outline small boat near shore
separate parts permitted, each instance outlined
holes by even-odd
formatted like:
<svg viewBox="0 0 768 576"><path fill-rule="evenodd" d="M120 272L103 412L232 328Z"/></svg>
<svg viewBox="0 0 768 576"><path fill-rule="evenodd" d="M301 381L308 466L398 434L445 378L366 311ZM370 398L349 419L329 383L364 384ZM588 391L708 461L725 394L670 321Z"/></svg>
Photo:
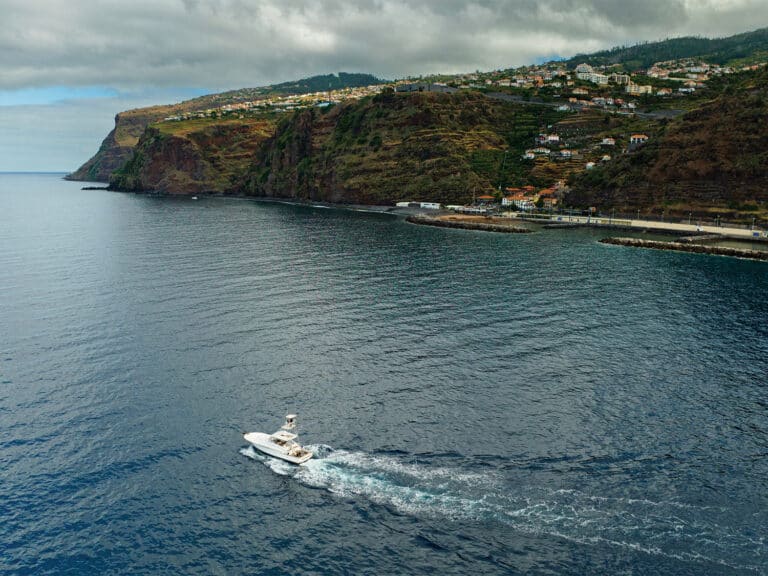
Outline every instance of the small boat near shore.
<svg viewBox="0 0 768 576"><path fill-rule="evenodd" d="M295 431L297 426L296 414L288 414L284 423L280 429L272 434L257 432L243 433L244 439L258 450L270 456L284 460L298 465L304 463L313 457L313 452L301 446L298 442L298 435Z"/></svg>

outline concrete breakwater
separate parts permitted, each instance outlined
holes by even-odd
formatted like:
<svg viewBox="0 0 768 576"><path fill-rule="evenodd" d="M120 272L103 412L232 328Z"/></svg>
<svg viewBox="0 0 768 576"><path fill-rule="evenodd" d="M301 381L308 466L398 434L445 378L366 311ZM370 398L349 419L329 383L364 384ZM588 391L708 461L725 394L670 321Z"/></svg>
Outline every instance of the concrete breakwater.
<svg viewBox="0 0 768 576"><path fill-rule="evenodd" d="M648 240L636 238L629 238L613 237L600 240L601 243L624 246L678 251L704 254L728 256L756 260L768 261L768 251L763 251L735 248L676 242L671 242Z"/></svg>
<svg viewBox="0 0 768 576"><path fill-rule="evenodd" d="M533 231L527 228L504 224L491 223L463 220L450 220L418 215L413 215L406 218L407 222L416 224L440 227L494 232L509 233L529 233Z"/></svg>

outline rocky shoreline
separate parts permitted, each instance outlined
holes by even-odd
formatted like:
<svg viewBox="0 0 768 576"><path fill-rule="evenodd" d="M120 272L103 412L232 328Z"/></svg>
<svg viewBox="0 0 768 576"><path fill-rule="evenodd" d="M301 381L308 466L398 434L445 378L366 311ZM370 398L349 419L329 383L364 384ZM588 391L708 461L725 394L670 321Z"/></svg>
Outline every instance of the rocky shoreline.
<svg viewBox="0 0 768 576"><path fill-rule="evenodd" d="M508 233L531 233L532 229L509 225L463 220L450 220L418 215L411 215L406 218L406 222L422 225L449 228L454 228L481 231Z"/></svg>
<svg viewBox="0 0 768 576"><path fill-rule="evenodd" d="M630 238L612 237L600 240L601 243L613 245L676 251L703 254L728 256L753 260L768 261L768 251L763 251L697 244L684 243L680 242L670 242Z"/></svg>

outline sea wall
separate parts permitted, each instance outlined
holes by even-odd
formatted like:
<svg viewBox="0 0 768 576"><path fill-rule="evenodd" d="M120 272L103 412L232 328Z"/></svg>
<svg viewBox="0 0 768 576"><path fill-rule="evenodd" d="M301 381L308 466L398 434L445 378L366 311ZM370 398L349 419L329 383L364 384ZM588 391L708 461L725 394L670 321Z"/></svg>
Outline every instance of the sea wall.
<svg viewBox="0 0 768 576"><path fill-rule="evenodd" d="M762 251L695 244L689 244L678 242L671 242L648 240L636 238L617 238L605 238L599 241L606 244L676 251L727 256L757 260L768 261L768 251Z"/></svg>
<svg viewBox="0 0 768 576"><path fill-rule="evenodd" d="M423 225L451 228L507 233L531 233L531 229L509 225L457 220L446 220L426 216L414 215L406 218L406 222Z"/></svg>

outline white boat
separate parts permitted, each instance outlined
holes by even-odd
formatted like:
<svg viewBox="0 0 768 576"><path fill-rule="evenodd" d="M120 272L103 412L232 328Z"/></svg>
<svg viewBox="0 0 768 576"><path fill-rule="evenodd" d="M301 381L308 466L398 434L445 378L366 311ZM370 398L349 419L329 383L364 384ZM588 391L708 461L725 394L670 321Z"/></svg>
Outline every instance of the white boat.
<svg viewBox="0 0 768 576"><path fill-rule="evenodd" d="M297 442L298 436L294 431L296 428L296 420L297 416L293 414L286 415L286 421L280 429L272 434L257 432L244 433L244 439L260 451L268 455L296 464L302 464L312 458L313 452L303 447Z"/></svg>

